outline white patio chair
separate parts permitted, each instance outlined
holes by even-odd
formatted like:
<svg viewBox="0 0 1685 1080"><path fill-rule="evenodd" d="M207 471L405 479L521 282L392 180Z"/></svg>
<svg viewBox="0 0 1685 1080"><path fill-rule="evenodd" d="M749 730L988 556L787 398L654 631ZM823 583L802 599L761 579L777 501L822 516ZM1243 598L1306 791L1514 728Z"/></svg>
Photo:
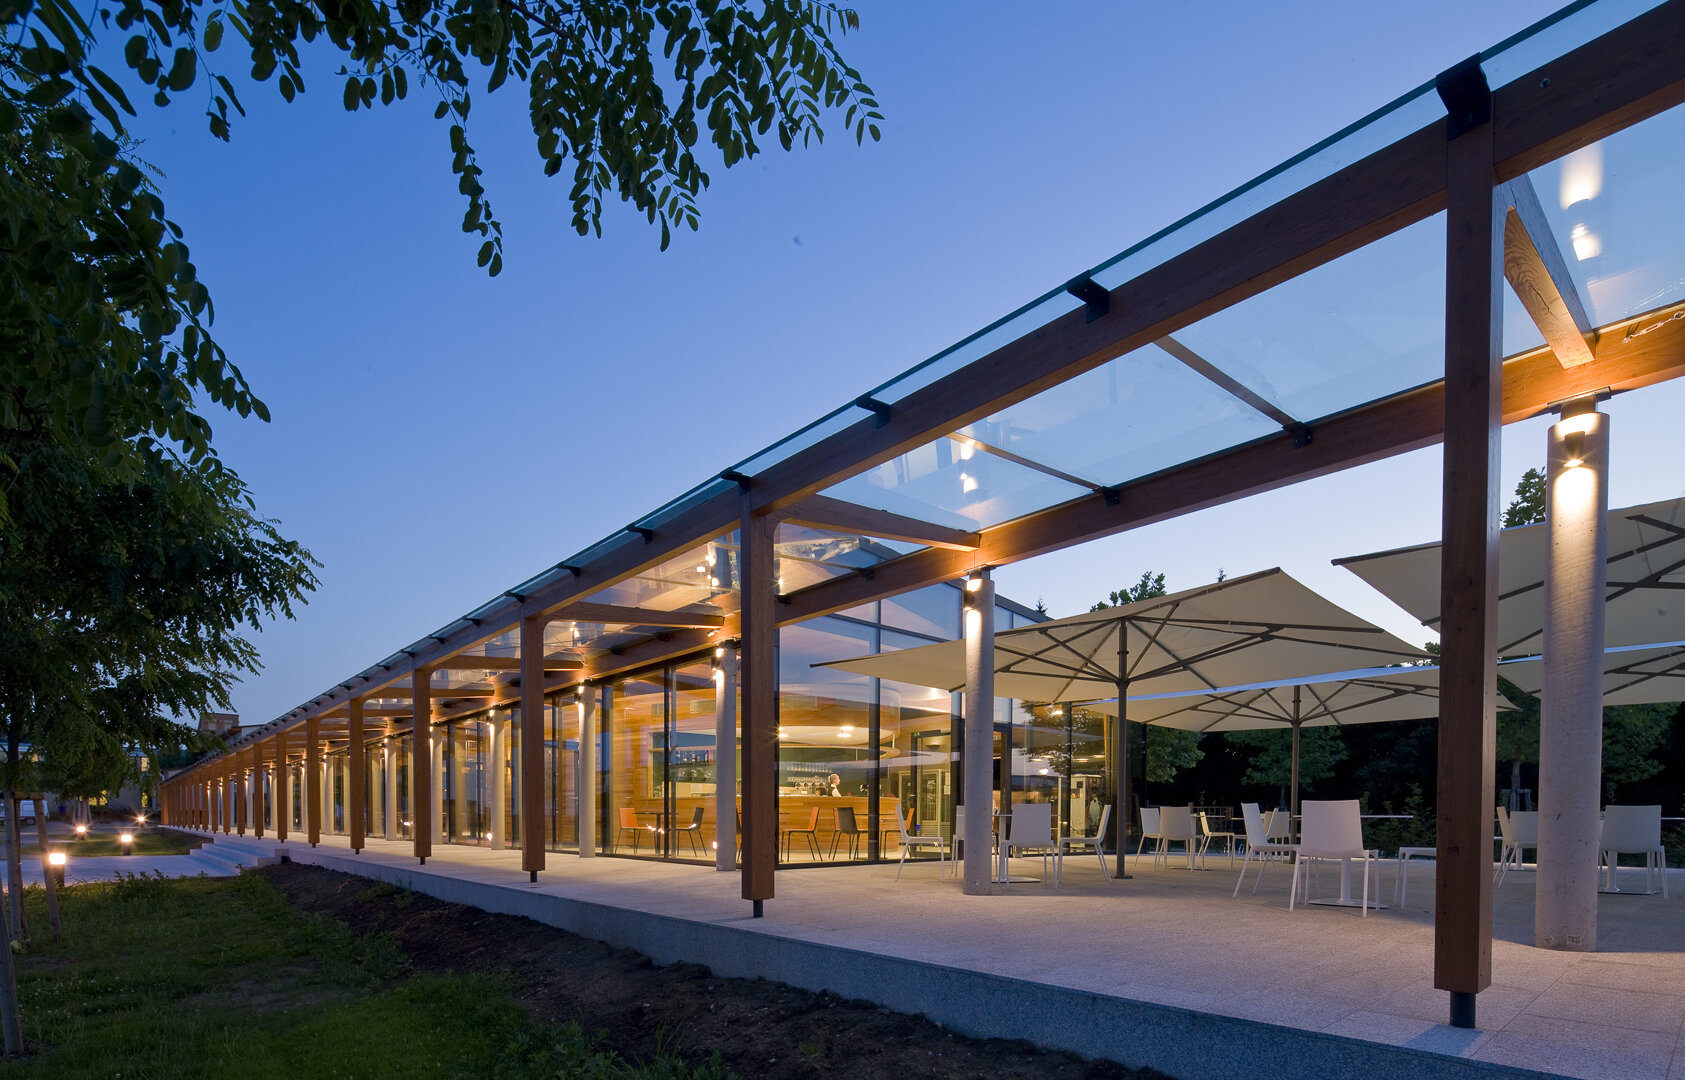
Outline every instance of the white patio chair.
<svg viewBox="0 0 1685 1080"><path fill-rule="evenodd" d="M1645 890L1650 893L1655 892L1652 876L1654 872L1660 871L1663 897L1667 899L1666 856L1661 841L1661 809L1659 805L1637 806L1605 806L1600 850L1608 871L1607 891L1619 892L1616 879L1619 854L1641 854L1645 856Z"/></svg>
<svg viewBox="0 0 1685 1080"><path fill-rule="evenodd" d="M1103 809L1096 833L1092 836L1070 836L1059 839L1055 856L1054 871L1054 887L1058 887L1061 878L1063 857L1073 848L1091 846L1098 857L1103 875L1110 875L1103 849L1104 840L1113 806L1107 805Z"/></svg>
<svg viewBox="0 0 1685 1080"><path fill-rule="evenodd" d="M1247 848L1233 896L1237 897L1244 880L1247 866L1255 857L1261 864L1252 892L1254 896L1265 869L1271 860L1292 856L1296 850L1294 845L1276 842L1270 839L1266 820L1256 803L1243 803L1242 808Z"/></svg>
<svg viewBox="0 0 1685 1080"><path fill-rule="evenodd" d="M1048 803L1013 804L1007 831L1007 848L1008 860L1014 853L1022 857L1028 851L1038 852L1043 861L1043 878L1047 879L1047 858L1055 851L1052 830L1052 806Z"/></svg>
<svg viewBox="0 0 1685 1080"><path fill-rule="evenodd" d="M1301 804L1301 828L1289 906L1291 912L1298 897L1301 877L1305 877L1307 890L1309 884L1305 869L1311 860L1362 860L1363 888L1361 914L1367 917L1370 879L1373 863L1379 853L1363 846L1360 804L1356 800L1308 801Z"/></svg>
<svg viewBox="0 0 1685 1080"><path fill-rule="evenodd" d="M1160 856L1167 865L1171 853L1170 844L1182 843L1188 869L1196 869L1200 838L1194 823L1191 806L1171 807L1159 808L1159 846Z"/></svg>
<svg viewBox="0 0 1685 1080"><path fill-rule="evenodd" d="M1141 839L1138 845L1136 855L1139 859L1143 847L1150 839L1154 844L1154 858L1156 863L1162 848L1159 835L1160 829L1160 812L1158 808L1152 807L1141 807L1139 811L1141 827Z"/></svg>
<svg viewBox="0 0 1685 1080"><path fill-rule="evenodd" d="M1407 893L1408 869L1411 862L1423 859L1436 863L1437 848L1425 846L1406 846L1399 848L1395 881L1395 907L1403 908Z"/></svg>
<svg viewBox="0 0 1685 1080"><path fill-rule="evenodd" d="M1291 842L1292 822L1290 813L1286 809L1277 808L1270 811L1264 815L1268 836L1271 842Z"/></svg>
<svg viewBox="0 0 1685 1080"><path fill-rule="evenodd" d="M1197 815L1200 834L1199 858L1203 861L1209 853L1212 839L1224 839L1230 867L1233 868L1236 851L1237 836L1233 831L1213 830L1209 822L1209 815L1202 810Z"/></svg>
<svg viewBox="0 0 1685 1080"><path fill-rule="evenodd" d="M909 850L922 847L936 847L941 867L942 877L946 876L947 839L939 834L925 835L909 831L907 822L898 811L895 815L898 830L898 839L901 846L901 855L897 869L896 880L898 880ZM909 807L909 818L912 813Z"/></svg>
<svg viewBox="0 0 1685 1080"><path fill-rule="evenodd" d="M1512 865L1519 871L1523 863L1523 848L1533 848L1537 852L1539 827L1537 811L1509 811L1500 805L1497 810L1502 846L1496 880L1496 884L1501 885L1508 868Z"/></svg>

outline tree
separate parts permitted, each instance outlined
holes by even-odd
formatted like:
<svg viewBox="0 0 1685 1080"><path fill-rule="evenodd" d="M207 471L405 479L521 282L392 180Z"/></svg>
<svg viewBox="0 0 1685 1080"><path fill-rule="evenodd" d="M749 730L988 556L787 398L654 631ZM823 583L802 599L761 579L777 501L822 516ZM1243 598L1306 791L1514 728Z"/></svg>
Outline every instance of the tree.
<svg viewBox="0 0 1685 1080"><path fill-rule="evenodd" d="M1291 732L1285 729L1229 732L1226 737L1230 744L1246 748L1250 751L1243 783L1273 787L1284 793L1292 781ZM1335 767L1347 757L1339 729L1331 727L1301 728L1299 777L1302 788L1313 789L1317 783L1334 775Z"/></svg>
<svg viewBox="0 0 1685 1080"><path fill-rule="evenodd" d="M1507 528L1544 522L1546 512L1546 491L1544 474L1536 468L1529 468L1518 481L1514 497L1505 510L1502 525Z"/></svg>

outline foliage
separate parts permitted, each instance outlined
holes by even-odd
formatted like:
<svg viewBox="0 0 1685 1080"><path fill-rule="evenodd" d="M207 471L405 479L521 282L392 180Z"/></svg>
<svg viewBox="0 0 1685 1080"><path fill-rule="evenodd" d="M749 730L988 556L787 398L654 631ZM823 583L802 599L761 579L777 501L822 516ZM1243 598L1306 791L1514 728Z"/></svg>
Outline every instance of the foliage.
<svg viewBox="0 0 1685 1080"><path fill-rule="evenodd" d="M256 513L249 494L234 472L163 456L139 479L120 482L55 440L13 438L17 499L11 519L0 530L0 591L8 600L0 627L0 719L8 753L5 779L26 789L49 788L68 795L93 796L134 777L128 756L132 749L175 748L196 737L168 719L229 705L229 691L238 674L259 669L256 648L243 634L268 618L291 617L293 603L315 584L312 557ZM27 743L44 773L24 777L20 750Z"/></svg>
<svg viewBox="0 0 1685 1080"><path fill-rule="evenodd" d="M469 1076L524 1080L570 1076L625 1080L640 1076L720 1080L718 1065L691 1070L670 1059L636 1064L597 1046L576 1027L544 1024L526 1014L504 981L493 976L417 973L388 935L357 935L338 921L297 911L259 875L234 878L169 880L139 877L66 889L64 911L71 930L62 943L33 943L20 958L19 983L28 1008L27 1036L41 1051L29 1060L0 1063L0 1077L55 1078L237 1075L263 1080L310 1076L401 1076L432 1080ZM371 1038L369 1032L403 1032L403 1038Z"/></svg>
<svg viewBox="0 0 1685 1080"><path fill-rule="evenodd" d="M1091 612L1166 595L1165 575L1161 572L1155 575L1151 570L1143 572L1137 584L1109 592L1107 601L1098 602L1090 607Z"/></svg>
<svg viewBox="0 0 1685 1080"><path fill-rule="evenodd" d="M1292 732L1286 729L1229 732L1226 737L1230 744L1246 748L1250 753L1242 783L1285 789L1291 784ZM1335 776L1335 767L1347 757L1340 730L1332 727L1303 727L1301 731L1300 756L1300 782L1302 791L1314 790L1316 783Z"/></svg>
<svg viewBox="0 0 1685 1080"><path fill-rule="evenodd" d="M1665 749L1670 739L1676 703L1605 707L1602 728L1602 768L1606 803L1616 803L1618 786L1647 779L1660 773L1663 767L1658 751Z"/></svg>
<svg viewBox="0 0 1685 1080"><path fill-rule="evenodd" d="M1544 474L1538 468L1529 468L1518 481L1514 497L1505 510L1502 521L1503 528L1540 523L1546 519L1546 489Z"/></svg>
<svg viewBox="0 0 1685 1080"><path fill-rule="evenodd" d="M1407 815L1400 819L1380 819L1365 821L1363 827L1365 845L1383 852L1396 852L1403 846L1432 847L1437 843L1436 818L1432 807L1426 804L1420 784L1409 783L1404 798L1396 807L1391 799L1382 799L1377 810L1367 792L1359 801L1363 813L1396 814Z"/></svg>
<svg viewBox="0 0 1685 1080"><path fill-rule="evenodd" d="M352 112L405 99L412 79L436 96L435 118L446 122L451 166L467 204L462 230L483 238L478 261L494 275L501 269L501 228L489 205L468 128L476 83L490 94L512 79L525 86L535 146L547 176L571 170L572 226L582 235L601 231L601 200L612 192L660 227L664 249L674 226L698 227L697 196L710 184L697 147L704 135L725 168L756 155L769 132L784 149L823 139L822 114L838 109L857 142L879 138L880 113L872 92L842 58L832 38L858 26L856 13L814 0L607 0L582 4L566 0L348 0L95 0L86 17L66 0L5 0L0 21L16 41L0 101L0 129L15 130L21 107L60 110L56 123L122 138L125 116L137 115L123 83L162 106L198 86L208 95L208 130L219 139L230 138L230 110L244 114L232 81L209 66L231 28L255 82L272 82L288 102L305 89L303 44L320 42L341 54L342 102ZM107 71L91 61L97 37L116 31L129 73Z"/></svg>
<svg viewBox="0 0 1685 1080"><path fill-rule="evenodd" d="M1196 765L1204 757L1199 733L1172 728L1154 727L1149 732L1143 728L1143 740L1145 744L1145 777L1149 782L1164 783L1173 780L1179 773Z"/></svg>

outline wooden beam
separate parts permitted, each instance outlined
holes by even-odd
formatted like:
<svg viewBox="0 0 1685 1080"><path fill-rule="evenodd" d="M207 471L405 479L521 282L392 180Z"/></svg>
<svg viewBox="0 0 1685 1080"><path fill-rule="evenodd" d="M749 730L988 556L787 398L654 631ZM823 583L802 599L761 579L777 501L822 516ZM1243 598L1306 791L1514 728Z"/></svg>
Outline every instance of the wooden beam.
<svg viewBox="0 0 1685 1080"><path fill-rule="evenodd" d="M410 805L412 825L413 853L423 865L431 854L433 829L437 826L432 809L432 790L435 779L432 772L431 735L432 708L431 689L431 668L419 667L412 672L413 728L411 744L411 796Z"/></svg>
<svg viewBox="0 0 1685 1080"><path fill-rule="evenodd" d="M305 729L306 748L305 763L305 812L307 839L313 848L319 843L322 825L321 770L321 742L319 722L314 716L306 720Z"/></svg>
<svg viewBox="0 0 1685 1080"><path fill-rule="evenodd" d="M551 613L551 620L593 623L628 624L681 628L705 628L722 626L723 615L716 613L703 613L659 610L580 601L568 603Z"/></svg>
<svg viewBox="0 0 1685 1080"><path fill-rule="evenodd" d="M1592 362L1597 341L1580 297L1530 180L1524 175L1507 183L1502 189L1509 206L1505 221L1504 274L1515 294L1564 368Z"/></svg>
<svg viewBox="0 0 1685 1080"><path fill-rule="evenodd" d="M980 533L939 525L901 514L866 507L824 495L812 494L790 506L781 514L784 521L816 528L955 550L975 550L981 543Z"/></svg>
<svg viewBox="0 0 1685 1080"><path fill-rule="evenodd" d="M515 671L522 670L522 657L457 655L432 665L435 670L462 670ZM555 658L546 657L543 661L543 671L560 671L579 670L584 667L583 662L575 659Z"/></svg>
<svg viewBox="0 0 1685 1080"><path fill-rule="evenodd" d="M523 620L521 627L521 655L522 659L519 728L521 737L519 820L520 824L522 868L529 872L529 880L536 881L538 872L545 869L544 730L545 709L544 696L544 636L547 619L534 615Z"/></svg>
<svg viewBox="0 0 1685 1080"><path fill-rule="evenodd" d="M1441 665L1438 736L1437 860L1434 932L1434 986L1451 993L1450 1024L1474 1027L1476 995L1491 984L1492 870L1495 751L1498 539L1501 496L1499 457L1503 378L1501 339L1505 218L1494 192L1493 130L1489 119L1448 140L1443 489L1441 604ZM1441 79L1441 92L1450 100L1484 84L1476 65L1453 70Z"/></svg>
<svg viewBox="0 0 1685 1080"><path fill-rule="evenodd" d="M349 845L355 854L365 845L364 796L366 773L364 722L364 707L361 699L353 698L348 704L348 781L346 795L345 819Z"/></svg>
<svg viewBox="0 0 1685 1080"><path fill-rule="evenodd" d="M1444 386L1441 382L1319 423L1312 444L1298 448L1286 432L1122 486L1114 503L1096 495L1076 500L983 531L983 544L974 552L923 550L874 567L870 579L861 574L841 577L791 593L777 607L779 625L786 625L920 587L960 578L981 567L1004 565L1437 443L1444 434ZM1685 304L1677 304L1602 328L1598 357L1591 363L1565 370L1547 346L1508 360L1503 369L1503 422L1510 423L1538 415L1554 403L1608 388L1620 391L1685 376Z"/></svg>
<svg viewBox="0 0 1685 1080"><path fill-rule="evenodd" d="M742 858L742 897L753 902L755 916L762 915L762 902L773 897L778 844L776 688L777 684L775 638L776 519L752 513L745 493L740 529L742 578L741 583L743 641L741 666Z"/></svg>

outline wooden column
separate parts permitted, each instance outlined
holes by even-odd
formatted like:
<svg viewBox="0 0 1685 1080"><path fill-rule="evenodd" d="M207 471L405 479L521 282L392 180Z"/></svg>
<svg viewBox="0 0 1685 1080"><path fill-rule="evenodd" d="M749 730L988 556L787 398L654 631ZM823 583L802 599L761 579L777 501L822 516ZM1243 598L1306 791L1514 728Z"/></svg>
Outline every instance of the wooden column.
<svg viewBox="0 0 1685 1080"><path fill-rule="evenodd" d="M776 563L773 546L777 521L750 513L746 497L740 527L742 657L741 662L742 727L742 898L752 901L754 917L762 916L763 901L773 896L778 843L776 673Z"/></svg>
<svg viewBox="0 0 1685 1080"><path fill-rule="evenodd" d="M250 771L252 824L255 836L260 838L264 835L265 797L265 777L262 744L253 747Z"/></svg>
<svg viewBox="0 0 1685 1080"><path fill-rule="evenodd" d="M524 618L521 627L520 659L521 663L520 727L521 739L519 820L521 841L522 868L528 872L530 881L536 881L538 872L545 869L544 728L544 632L549 618L541 616Z"/></svg>
<svg viewBox="0 0 1685 1080"><path fill-rule="evenodd" d="M306 721L305 786L304 812L308 842L314 847L319 843L322 826L322 762L319 722L313 715Z"/></svg>
<svg viewBox="0 0 1685 1080"><path fill-rule="evenodd" d="M364 791L366 781L366 770L364 736L364 699L353 697L348 703L348 718L349 742L345 818L349 844L354 853L359 853L365 843Z"/></svg>
<svg viewBox="0 0 1685 1080"><path fill-rule="evenodd" d="M290 774L288 764L288 731L283 728L276 736L275 800L276 804L275 829L278 842L284 842L288 839L292 804Z"/></svg>
<svg viewBox="0 0 1685 1080"><path fill-rule="evenodd" d="M1490 94L1476 57L1439 76L1438 89L1448 108L1445 380L1443 481L1440 722L1438 744L1438 812L1434 986L1450 992L1450 1024L1474 1027L1476 995L1491 982L1492 863L1494 802L1500 422L1502 379L1501 336L1504 219L1495 202Z"/></svg>
<svg viewBox="0 0 1685 1080"><path fill-rule="evenodd" d="M236 754L230 770L232 796L234 804L234 819L236 834L243 837L246 832L248 821L247 781L243 760L244 754Z"/></svg>
<svg viewBox="0 0 1685 1080"><path fill-rule="evenodd" d="M413 707L411 781L411 800L413 852L423 866L431 853L433 830L437 827L438 819L433 809L433 791L434 787L431 721L431 670L418 666L412 673L412 703Z"/></svg>

